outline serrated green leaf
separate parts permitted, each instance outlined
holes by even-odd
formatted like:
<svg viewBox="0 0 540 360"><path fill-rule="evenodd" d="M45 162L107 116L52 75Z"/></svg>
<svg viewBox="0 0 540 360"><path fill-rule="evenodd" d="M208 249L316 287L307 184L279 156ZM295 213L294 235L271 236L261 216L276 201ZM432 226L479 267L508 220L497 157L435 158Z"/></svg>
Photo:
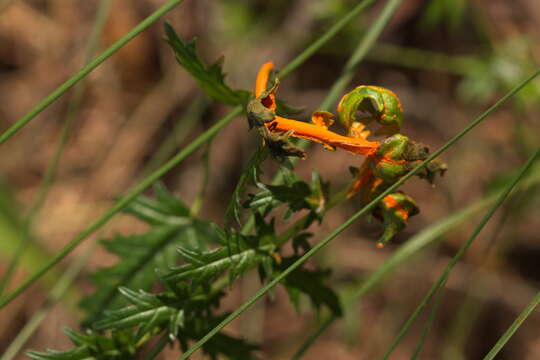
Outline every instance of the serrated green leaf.
<svg viewBox="0 0 540 360"><path fill-rule="evenodd" d="M98 270L91 277L96 286L96 292L82 300L81 305L88 313L88 321L93 321L105 310L115 308L122 304L122 299L117 297L119 286L127 286L132 288L149 290L157 279L155 273L156 269L166 270L177 263L178 259L176 249L179 245L187 248L204 249L208 244L218 242L217 236L209 224L190 217L189 209L180 201L173 196L161 185L154 186L156 200L145 196L138 198L135 204L130 207L128 212L153 225L149 231L143 234L126 236L117 235L110 239L101 241L107 250L119 257L119 261L116 265Z"/></svg>
<svg viewBox="0 0 540 360"><path fill-rule="evenodd" d="M286 279L284 283L290 296L292 295L291 300L298 308L298 297L297 292L300 292L308 296L312 303L317 309L322 305L327 306L335 316L342 316L342 308L338 296L331 288L324 284L330 274L329 271L317 270L310 270L303 268L299 268L291 273ZM286 259L280 264L280 268L285 269L298 258L292 257Z"/></svg>
<svg viewBox="0 0 540 360"><path fill-rule="evenodd" d="M176 281L189 280L196 283L204 282L216 277L227 270L230 270L231 281L238 276L242 274L245 269L257 264L263 255L252 249L248 249L232 254L225 248L222 248L204 253L200 253L196 262L183 265L162 275L162 278L166 281Z"/></svg>
<svg viewBox="0 0 540 360"><path fill-rule="evenodd" d="M225 220L225 227L229 227L232 222L236 221L236 223L240 225L240 214L242 206L241 203L241 198L247 186L251 183L258 183L259 176L261 172L260 165L266 158L268 154L267 149L264 147L260 146L248 162L246 169L241 176L234 191L226 211Z"/></svg>
<svg viewBox="0 0 540 360"><path fill-rule="evenodd" d="M251 95L250 91L242 90L232 90L224 81L225 75L222 70L223 57L213 64L208 66L203 63L198 57L196 49L195 39L185 43L179 37L171 25L165 23L166 42L173 48L177 60L180 65L193 76L203 90L214 99L222 103L233 106L238 105L246 105Z"/></svg>
<svg viewBox="0 0 540 360"><path fill-rule="evenodd" d="M130 214L151 225L158 225L177 224L182 225L186 223L190 216L190 209L176 197L169 193L161 183L154 184L155 199L142 195L137 198L126 207L123 212Z"/></svg>

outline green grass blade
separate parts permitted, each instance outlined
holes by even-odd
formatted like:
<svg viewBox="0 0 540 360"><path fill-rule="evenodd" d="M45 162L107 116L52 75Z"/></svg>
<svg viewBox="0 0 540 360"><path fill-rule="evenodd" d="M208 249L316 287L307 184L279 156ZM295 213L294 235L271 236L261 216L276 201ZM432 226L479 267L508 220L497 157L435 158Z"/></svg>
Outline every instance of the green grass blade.
<svg viewBox="0 0 540 360"><path fill-rule="evenodd" d="M0 282L0 295L2 295L5 288L8 286L22 255L28 244L32 239L30 233L31 224L40 211L55 178L61 157L70 134L71 129L71 125L77 113L83 98L85 90L84 82L81 82L76 88L70 100L64 121L58 145L52 158L49 162L37 196L32 205L24 221L24 232L18 247L13 256ZM89 62L95 51L104 26L105 24L112 0L103 0L100 3L86 49L86 59L85 64Z"/></svg>
<svg viewBox="0 0 540 360"><path fill-rule="evenodd" d="M321 110L329 110L332 105L344 91L351 80L358 65L366 56L369 51L373 46L399 5L401 4L402 0L388 0L388 1L375 21L369 28L369 29L365 36L345 66L339 79L335 82L321 105Z"/></svg>
<svg viewBox="0 0 540 360"><path fill-rule="evenodd" d="M81 69L81 70L67 80L52 92L8 129L0 135L0 145L6 141L51 104L82 79L139 34L155 22L161 17L183 1L184 0L170 0L141 22L124 36L113 44L100 55Z"/></svg>
<svg viewBox="0 0 540 360"><path fill-rule="evenodd" d="M278 77L282 78L286 76L291 72L298 67L316 52L320 48L348 24L366 8L374 2L374 0L364 0L354 7L347 15L343 17L312 44L279 72Z"/></svg>
<svg viewBox="0 0 540 360"><path fill-rule="evenodd" d="M540 147L538 147L536 151L531 155L525 164L514 178L512 182L507 186L494 205L489 209L487 213L482 219L466 242L461 247L445 269L443 273L438 280L432 287L424 298L403 326L398 335L383 357L383 359L388 359L393 351L410 328L413 323L432 298L442 286L449 276L450 273L453 268L460 260L468 248L474 241L476 237L480 232L517 184L523 177L532 165L536 158L540 153Z"/></svg>
<svg viewBox="0 0 540 360"><path fill-rule="evenodd" d="M459 140L466 134L507 101L527 84L540 74L540 68L518 85L451 139L444 145L431 154L430 156L393 185L364 207L342 224L327 237L317 244L261 289L251 298L234 311L183 354L180 359L186 359L243 312L249 308L275 286L293 271L300 266L324 247L340 234L359 218L369 212L380 201L387 195L396 189L413 176L422 168Z"/></svg>
<svg viewBox="0 0 540 360"><path fill-rule="evenodd" d="M234 118L240 115L243 109L238 107L201 135L166 163L159 169L153 173L138 185L133 188L127 195L122 198L102 216L84 230L63 248L44 266L29 277L24 283L20 285L10 294L0 299L0 308L4 307L64 258L68 254L84 240L95 231L110 220L113 216L119 212L133 200L156 181L192 153L203 144L213 137L217 132Z"/></svg>
<svg viewBox="0 0 540 360"><path fill-rule="evenodd" d="M292 360L300 360L304 356L307 351L315 342L330 326L337 317L330 316L322 320L322 322L318 325L318 329L312 334L309 337L300 347L297 352L293 355Z"/></svg>
<svg viewBox="0 0 540 360"><path fill-rule="evenodd" d="M441 289L437 295L434 301L434 303L422 331L422 333L416 347L415 348L414 352L411 357L411 360L417 360L419 356L428 334L434 321L442 299L444 293ZM444 283L440 286L444 287Z"/></svg>
<svg viewBox="0 0 540 360"><path fill-rule="evenodd" d="M54 286L51 290L47 300L43 307L33 313L31 317L22 328L3 354L0 360L11 360L16 356L38 328L59 299L67 292L70 286L76 279L78 274L82 271L84 266L97 245L97 242L95 242L85 250L66 270L59 278Z"/></svg>
<svg viewBox="0 0 540 360"><path fill-rule="evenodd" d="M536 308L540 302L540 291L536 293L536 294L532 300L516 319L503 335L501 337L490 351L484 358L483 360L490 360L494 359L499 352L505 345L513 335L528 317Z"/></svg>
<svg viewBox="0 0 540 360"><path fill-rule="evenodd" d="M345 65L340 75L331 88L318 109L329 111L331 107L338 99L352 78L355 70L370 50L388 22L390 18L402 0L389 0L375 21L361 41ZM254 217L250 217L242 229L242 233L247 234L252 231L254 224ZM370 1L360 4L355 8L344 18L349 19L351 14L357 14L372 2ZM279 171L272 180L272 184L277 184L282 182L283 172ZM306 148L311 143L306 140L298 140L296 146L302 149ZM289 161L294 165L299 159L293 157ZM283 71L278 75L283 77L287 72ZM341 24L341 21L336 24Z"/></svg>
<svg viewBox="0 0 540 360"><path fill-rule="evenodd" d="M36 272L25 282L18 287L10 294L4 297L0 298L0 309L4 307L61 260L90 235L111 219L115 214L119 212L154 182L178 164L184 159L214 136L223 127L242 113L242 109L236 106L233 110L182 150L175 156L157 170L143 180L139 185L134 188L105 214L89 226L70 242L53 257L48 264ZM297 59L303 59L303 61L314 53L314 49L317 49L324 45L331 37L323 35L322 37L295 58L292 62L293 66L286 66L287 71L281 75L282 78L295 69L303 62ZM340 21L328 31L334 35L351 21L353 17L347 17L348 22ZM362 10L365 7L364 2L358 5L352 11L356 13L359 6Z"/></svg>
<svg viewBox="0 0 540 360"><path fill-rule="evenodd" d="M172 156L187 137L193 130L198 123L205 110L208 108L209 102L206 96L200 96L194 100L180 117L174 121L175 124L169 135L161 142L157 150L153 154L144 167L140 172L140 177L143 178L160 167L168 159Z"/></svg>

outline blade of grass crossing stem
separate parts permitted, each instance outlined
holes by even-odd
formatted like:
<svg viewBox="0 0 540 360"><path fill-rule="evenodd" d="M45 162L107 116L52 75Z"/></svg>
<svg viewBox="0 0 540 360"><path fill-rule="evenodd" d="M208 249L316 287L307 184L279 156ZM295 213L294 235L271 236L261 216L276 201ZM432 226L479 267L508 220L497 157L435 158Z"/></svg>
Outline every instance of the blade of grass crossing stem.
<svg viewBox="0 0 540 360"><path fill-rule="evenodd" d="M234 118L240 115L243 110L238 107L215 124L208 130L197 138L176 155L138 185L133 188L127 195L123 197L101 217L84 230L56 254L47 265L30 276L29 279L19 286L10 294L0 299L0 308L5 306L20 294L50 269L59 262L86 238L110 220L114 215L120 211L146 189L193 152L199 147L213 137L217 132Z"/></svg>
<svg viewBox="0 0 540 360"><path fill-rule="evenodd" d="M373 24L369 29L345 65L340 75L333 85L323 101L319 107L319 109L328 111L337 100L339 96L344 90L352 78L355 70L364 58L384 29L386 25L402 0L389 0ZM253 229L254 224L254 217L250 217L242 229L242 233L247 234ZM273 184L281 183L283 178L283 172L279 171L272 180ZM295 146L304 149L310 142L306 140L298 140ZM286 68L277 75L282 77L287 74ZM293 157L290 160L293 165L299 160Z"/></svg>
<svg viewBox="0 0 540 360"><path fill-rule="evenodd" d="M490 360L494 359L499 352L528 317L535 309L539 305L540 301L540 290L532 300L516 319L503 335L501 337L490 351L484 358L483 360Z"/></svg>
<svg viewBox="0 0 540 360"><path fill-rule="evenodd" d="M320 37L287 65L279 72L278 77L282 78L286 76L295 69L297 68L333 37L357 16L367 7L372 4L376 0L364 0L357 5L329 29Z"/></svg>
<svg viewBox="0 0 540 360"><path fill-rule="evenodd" d="M79 273L83 270L84 266L92 253L98 244L97 241L93 243L80 255L70 265L62 275L50 292L47 300L43 307L34 312L31 317L20 331L18 331L17 335L3 354L0 360L11 360L19 353L21 349L39 327L49 312L59 299L62 298Z"/></svg>
<svg viewBox="0 0 540 360"><path fill-rule="evenodd" d="M473 215L479 212L494 202L502 191L501 190L462 209L436 223L431 225L412 237L404 244L397 249L384 264L379 267L361 283L348 291L349 295L344 297L343 301L345 308L351 307L356 303L367 293L372 290L382 282L393 271L400 265L426 247L433 244L446 233L471 219ZM328 328L330 324L339 318L328 315L324 320L320 321L318 327L306 341L313 343L321 333L325 330L321 327ZM540 176L537 175L527 176L527 181L520 182L526 189L540 182Z"/></svg>
<svg viewBox="0 0 540 360"><path fill-rule="evenodd" d="M399 5L401 4L402 0L388 0L375 21L370 27L363 39L346 64L339 79L335 82L321 105L321 110L329 110L332 105L343 92L353 77L355 71L360 62L364 59L369 51L373 46Z"/></svg>
<svg viewBox="0 0 540 360"><path fill-rule="evenodd" d="M430 162L455 143L514 95L536 77L540 74L540 68L514 88L487 110L451 139L444 145L432 153L428 158L418 165L385 191L365 206L336 229L328 236L313 247L281 273L263 287L251 298L230 314L220 323L210 331L182 355L180 359L186 359L243 312L249 308L257 301L293 271L309 259L346 229L360 217L364 215L374 207L380 201L387 195L395 190Z"/></svg>
<svg viewBox="0 0 540 360"><path fill-rule="evenodd" d="M223 127L242 113L242 107L236 107L209 129L198 137L167 162L143 180L140 184L135 187L124 197L120 200L107 212L85 229L54 256L48 264L36 272L25 282L18 287L10 294L4 297L0 298L0 308L4 307L61 260L84 240L108 221L113 216L120 211L139 195L156 181L211 138ZM354 18L348 15L333 26L313 44L296 57L291 63L293 65L285 67L281 74L282 78L298 67L303 62L340 30ZM350 13L357 14L374 0L365 0L354 8ZM174 1L168 3L154 13L151 17L158 13L162 14L166 13L165 8L169 10L180 1ZM52 99L45 107L49 105L55 99Z"/></svg>
<svg viewBox="0 0 540 360"><path fill-rule="evenodd" d="M113 44L95 59L82 68L79 72L72 76L52 92L8 129L0 135L0 145L6 141L67 91L73 86L134 38L143 31L155 22L162 16L181 3L184 0L170 0L141 22L120 39Z"/></svg>
<svg viewBox="0 0 540 360"><path fill-rule="evenodd" d="M322 333L324 333L330 326L333 322L335 318L334 316L329 316L322 320L318 327L317 331L310 335L308 339L303 343L297 352L293 355L292 360L300 360L310 347L312 346Z"/></svg>
<svg viewBox="0 0 540 360"><path fill-rule="evenodd" d="M489 209L487 213L482 219L466 242L462 245L445 269L443 273L432 287L424 298L403 326L398 335L383 357L383 359L387 360L393 351L410 328L413 323L432 298L442 286L447 279L452 269L460 260L468 248L473 242L477 236L509 194L529 169L540 153L540 147L538 147L536 151L531 155L525 164L500 196L494 205Z"/></svg>
<svg viewBox="0 0 540 360"><path fill-rule="evenodd" d="M444 292L440 290L436 298L433 303L432 308L426 321L423 328L422 333L416 347L415 348L414 352L411 357L411 360L417 360L418 357L421 351L435 318L441 302ZM442 286L446 285L443 282Z"/></svg>
<svg viewBox="0 0 540 360"><path fill-rule="evenodd" d="M24 234L0 282L0 295L2 295L5 287L9 285L10 280L22 255L28 243L31 239L30 232L30 228L34 219L38 214L54 181L57 171L59 163L70 133L72 123L77 113L85 92L84 82L81 82L76 88L69 102L62 129L58 145L53 156L49 162L38 193L24 221ZM95 52L98 42L105 24L112 0L102 0L99 5L93 27L86 48L85 63L88 63Z"/></svg>

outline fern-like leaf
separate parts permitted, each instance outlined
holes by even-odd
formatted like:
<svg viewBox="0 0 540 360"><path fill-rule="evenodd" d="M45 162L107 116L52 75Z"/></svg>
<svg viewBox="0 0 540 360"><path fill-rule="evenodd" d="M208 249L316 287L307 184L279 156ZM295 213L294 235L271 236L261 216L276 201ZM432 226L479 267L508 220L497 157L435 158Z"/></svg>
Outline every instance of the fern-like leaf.
<svg viewBox="0 0 540 360"><path fill-rule="evenodd" d="M183 42L172 27L172 26L166 23L165 25L166 41L174 50L178 63L192 75L204 91L215 100L228 105L246 105L250 96L250 92L243 90L233 90L224 81L225 75L222 70L223 57L211 65L206 65L199 59L196 49L196 40L194 39L188 42Z"/></svg>

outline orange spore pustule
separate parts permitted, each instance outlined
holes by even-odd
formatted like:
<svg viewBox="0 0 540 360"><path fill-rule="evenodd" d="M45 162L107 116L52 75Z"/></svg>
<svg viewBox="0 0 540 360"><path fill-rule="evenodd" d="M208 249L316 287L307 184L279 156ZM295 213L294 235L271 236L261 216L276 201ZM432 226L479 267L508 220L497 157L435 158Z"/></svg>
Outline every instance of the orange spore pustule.
<svg viewBox="0 0 540 360"><path fill-rule="evenodd" d="M255 90L255 95L257 98L261 96L263 92L265 92L267 88L268 82L270 76L270 72L273 70L274 64L271 62L267 62L261 66L256 79Z"/></svg>
<svg viewBox="0 0 540 360"><path fill-rule="evenodd" d="M389 195L384 198L383 197L383 201L388 208L395 208L396 213L400 215L405 221L407 220L409 216L409 212L405 209L401 208L400 204L396 201L394 197L390 195Z"/></svg>
<svg viewBox="0 0 540 360"><path fill-rule="evenodd" d="M292 130L291 136L305 139L334 147L338 147L348 151L359 155L368 156L373 154L381 143L368 141L362 138L353 138L341 135L328 130L326 126L321 126L321 124L312 124L304 122L276 116L274 120L264 125L272 132L288 132ZM255 88L255 97L260 98L267 89L270 74L274 66L272 62L268 62L263 64L257 76ZM276 105L274 91L267 96L261 99L261 104L271 110L275 110Z"/></svg>
<svg viewBox="0 0 540 360"><path fill-rule="evenodd" d="M355 154L366 156L368 156L374 153L379 145L379 142L372 142L359 138L352 138L335 133L322 126L299 121L276 116L273 122L266 125L271 131L284 132L293 130L291 136L305 139L323 144L341 148Z"/></svg>

